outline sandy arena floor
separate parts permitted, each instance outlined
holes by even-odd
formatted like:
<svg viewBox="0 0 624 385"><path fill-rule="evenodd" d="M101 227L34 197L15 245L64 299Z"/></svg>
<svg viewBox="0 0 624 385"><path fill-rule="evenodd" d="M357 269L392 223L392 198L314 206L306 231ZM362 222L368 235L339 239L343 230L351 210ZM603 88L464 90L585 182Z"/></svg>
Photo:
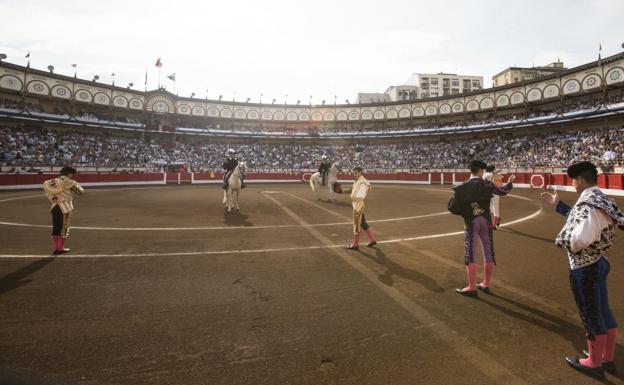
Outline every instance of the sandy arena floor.
<svg viewBox="0 0 624 385"><path fill-rule="evenodd" d="M304 184L251 185L241 193L241 213L225 214L220 202L223 193L219 186L181 186L136 188L92 189L78 201L69 243L73 253L55 258L47 256L51 249L48 204L40 191L0 193L0 383L49 384L269 384L430 384L589 384L594 382L568 368L562 358L584 347L583 331L569 288L566 256L552 242L564 219L540 203L537 190L518 189L501 201L504 227L494 234L498 262L492 294L473 299L458 296L453 290L464 285L462 219L445 212L451 188L398 185L376 185L367 202L367 217L381 242L377 247L348 252L341 247L349 241L351 208L346 195L335 204L317 200ZM624 234L620 231L611 252L610 301L617 318L624 320L623 274ZM616 362L624 372L624 332L618 343ZM609 383L624 384L624 374L608 377ZM572 203L577 195L563 192L561 198Z"/></svg>

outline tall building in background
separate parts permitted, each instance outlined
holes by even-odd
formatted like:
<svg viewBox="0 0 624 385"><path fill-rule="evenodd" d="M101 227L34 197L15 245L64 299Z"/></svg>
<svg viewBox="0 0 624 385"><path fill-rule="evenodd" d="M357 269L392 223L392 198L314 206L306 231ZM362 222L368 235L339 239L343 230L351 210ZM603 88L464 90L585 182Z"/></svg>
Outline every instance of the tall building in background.
<svg viewBox="0 0 624 385"><path fill-rule="evenodd" d="M420 87L413 85L397 85L397 86L389 86L385 93L389 101L400 101L413 100L418 99L419 91Z"/></svg>
<svg viewBox="0 0 624 385"><path fill-rule="evenodd" d="M356 103L374 103L390 101L391 100L387 94L385 93L379 93L377 92L373 93L359 92L356 96Z"/></svg>
<svg viewBox="0 0 624 385"><path fill-rule="evenodd" d="M530 80L560 72L567 69L564 67L564 63L559 60L544 66L532 67L510 67L500 72L492 77L493 86L501 86L521 82L525 80Z"/></svg>
<svg viewBox="0 0 624 385"><path fill-rule="evenodd" d="M419 98L435 97L451 95L483 89L484 85L483 76L462 75L447 73L428 74L420 73L414 73L406 82L406 84L419 87Z"/></svg>
<svg viewBox="0 0 624 385"><path fill-rule="evenodd" d="M365 103L389 101L402 101L415 100L423 98L453 95L482 89L484 86L483 76L462 75L445 73L430 74L418 73L413 73L404 84L389 86L384 93L357 93L356 100L361 103Z"/></svg>

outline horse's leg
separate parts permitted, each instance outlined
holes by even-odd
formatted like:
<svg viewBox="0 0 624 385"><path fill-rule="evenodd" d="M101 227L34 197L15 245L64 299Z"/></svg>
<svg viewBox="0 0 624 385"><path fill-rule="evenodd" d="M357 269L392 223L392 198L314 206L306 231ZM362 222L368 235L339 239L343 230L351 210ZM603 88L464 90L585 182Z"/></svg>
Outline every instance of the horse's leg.
<svg viewBox="0 0 624 385"><path fill-rule="evenodd" d="M233 192L231 188L228 188L228 193L227 208L226 206L227 212L231 212L232 206L232 194Z"/></svg>
<svg viewBox="0 0 624 385"><path fill-rule="evenodd" d="M238 204L239 198L240 190L236 190L235 206L235 210L238 211L240 210L239 203Z"/></svg>

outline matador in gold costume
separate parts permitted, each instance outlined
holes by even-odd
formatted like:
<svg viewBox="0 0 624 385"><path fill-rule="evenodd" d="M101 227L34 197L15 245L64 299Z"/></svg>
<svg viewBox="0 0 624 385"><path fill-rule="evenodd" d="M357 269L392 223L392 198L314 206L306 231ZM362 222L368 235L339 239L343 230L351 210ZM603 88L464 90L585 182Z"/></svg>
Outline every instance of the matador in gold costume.
<svg viewBox="0 0 624 385"><path fill-rule="evenodd" d="M52 224L52 237L55 248L53 254L56 255L62 254L70 251L70 249L64 247L64 243L69 234L69 228L71 221L71 217L74 210L73 203L73 194L84 195L84 189L80 184L72 179L77 170L71 167L63 167L58 178L48 180L43 183L43 188L47 197L51 204Z"/></svg>
<svg viewBox="0 0 624 385"><path fill-rule="evenodd" d="M365 200L371 188L371 186L367 179L363 176L363 171L361 167L354 167L353 172L355 179L352 189L345 189L345 192L350 192L353 209L353 231L354 229L353 242L345 247L351 250L358 250L359 248L360 233L362 229L366 232L369 242L366 246L371 247L377 244L374 238L372 230L366 221L364 212Z"/></svg>

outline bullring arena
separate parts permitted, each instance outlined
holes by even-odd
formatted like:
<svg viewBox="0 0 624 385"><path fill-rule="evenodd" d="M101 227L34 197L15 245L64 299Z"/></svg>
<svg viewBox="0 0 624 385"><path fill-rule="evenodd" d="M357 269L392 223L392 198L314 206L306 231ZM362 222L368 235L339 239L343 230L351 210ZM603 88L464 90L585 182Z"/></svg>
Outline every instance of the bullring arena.
<svg viewBox="0 0 624 385"><path fill-rule="evenodd" d="M624 337L611 320L624 318L624 233L616 228L622 217L611 201L624 208L624 53L610 40L595 53L570 47L580 43L577 35L554 36L561 31L575 33L600 16L600 32L622 6L608 1L572 29L556 23L577 19L580 7L542 4L490 11L488 16L456 11L460 18L442 19L455 11L428 1L429 10L373 5L374 21L352 31L364 40L354 42L388 61L357 57L328 21L320 29L317 21L337 15L359 14L362 4L340 13L307 4L268 6L269 0L219 13L233 2L161 4L167 19L150 14L158 0L137 11L135 2L98 4L70 22L85 43L74 42L67 29L47 24L58 17L40 17L47 5L6 7L7 14L43 34L32 55L18 44L0 43L0 246L0 385L549 385L624 384ZM527 61L561 54L574 58L568 69L559 58L546 66L511 67L487 87L482 76L412 72L411 82L342 102L329 84L366 84L354 74L395 71L392 62L425 65L427 56L435 56L434 66L474 65L480 71L501 65L497 58ZM172 53L159 57L146 71L136 57L152 55L155 49L177 49L178 89ZM277 101L278 86L267 80L274 68L298 90ZM481 235L476 285L469 243ZM223 95L223 88L244 86L255 98ZM444 59L436 46L473 58ZM496 265L482 262L493 237ZM306 34L319 28L326 41L319 45ZM533 17L548 8L558 15L546 21ZM308 88L320 84L329 89L315 99ZM239 205L224 201L224 190L232 196L240 190ZM489 206L494 194L500 195L500 215ZM519 49L518 41L533 42L530 55ZM462 200L459 185L478 192ZM50 15L63 14L62 1L47 11ZM122 40L129 48L110 47L109 40ZM333 21L348 30L349 16ZM518 15L529 9L531 24ZM19 28L0 25L3 34ZM293 19L292 31L279 26ZM559 232L564 250L554 246ZM334 65L331 76L318 75ZM316 62L319 73L305 68ZM608 303L605 295L609 262ZM575 41L564 49L561 40Z"/></svg>
<svg viewBox="0 0 624 385"><path fill-rule="evenodd" d="M77 252L58 257L49 257L47 204L38 191L6 192L0 195L3 248L1 259L3 366L36 378L38 373L46 373L49 381L97 383L104 378L111 383L249 383L288 383L403 384L419 377L419 383L446 384L461 378L462 384L585 384L587 380L564 367L555 351L571 350L582 344L582 334L568 286L565 257L551 242L562 221L538 201L539 189L518 189L503 199L504 225L496 234L498 267L492 295L468 301L453 292L464 282L462 221L445 210L451 187L436 185L376 184L370 199L369 222L377 230L379 245L354 252L343 250L350 233L350 204L342 196L337 203L316 200L306 184L250 184L241 197L241 212L226 214L218 203L223 193L219 186L209 185L92 188L78 204L81 214L73 223L71 247ZM623 288L618 272L623 264L614 258L612 292ZM615 311L622 312L621 295L612 298ZM535 350L534 345L547 341L550 350ZM572 193L564 193L563 199L573 199ZM618 234L618 251L623 240Z"/></svg>

